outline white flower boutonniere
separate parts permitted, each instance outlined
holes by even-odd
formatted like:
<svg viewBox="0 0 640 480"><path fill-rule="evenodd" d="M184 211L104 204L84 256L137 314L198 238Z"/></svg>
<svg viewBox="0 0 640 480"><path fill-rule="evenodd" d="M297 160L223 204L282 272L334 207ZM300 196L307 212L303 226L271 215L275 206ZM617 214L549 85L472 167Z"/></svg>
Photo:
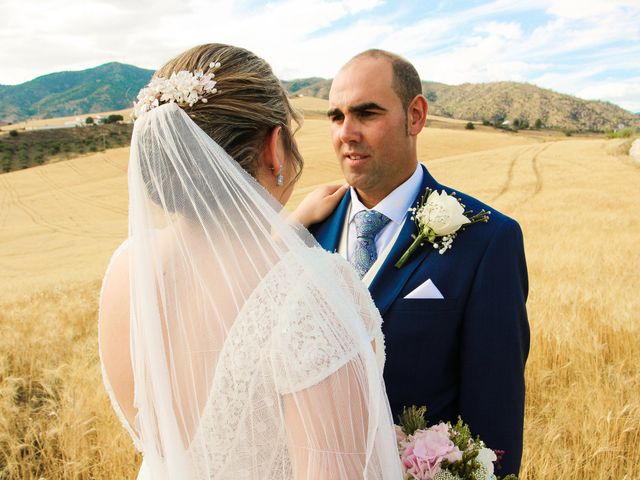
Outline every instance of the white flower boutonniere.
<svg viewBox="0 0 640 480"><path fill-rule="evenodd" d="M419 206L409 209L411 213L411 219L416 223L419 233L412 244L394 266L400 269L408 260L418 247L423 246L425 241L431 243L441 255L450 249L459 229L465 225L480 222L488 222L491 211L484 210L474 215L469 211L465 211L465 207L459 198L455 196L455 191L450 196L444 190L440 193L428 188L420 201Z"/></svg>

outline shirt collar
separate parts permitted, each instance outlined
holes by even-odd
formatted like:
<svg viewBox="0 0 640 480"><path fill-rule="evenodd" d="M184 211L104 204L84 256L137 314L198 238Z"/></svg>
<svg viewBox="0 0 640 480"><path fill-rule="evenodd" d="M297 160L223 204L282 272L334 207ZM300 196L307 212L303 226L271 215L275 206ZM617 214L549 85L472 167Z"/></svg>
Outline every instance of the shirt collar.
<svg viewBox="0 0 640 480"><path fill-rule="evenodd" d="M410 178L400 185L389 194L372 209L386 216L394 223L399 224L403 221L408 210L412 205L419 192L423 176L423 170L419 163L416 169ZM351 186L351 205L349 222L352 221L355 214L363 210L369 210L359 199L354 188Z"/></svg>

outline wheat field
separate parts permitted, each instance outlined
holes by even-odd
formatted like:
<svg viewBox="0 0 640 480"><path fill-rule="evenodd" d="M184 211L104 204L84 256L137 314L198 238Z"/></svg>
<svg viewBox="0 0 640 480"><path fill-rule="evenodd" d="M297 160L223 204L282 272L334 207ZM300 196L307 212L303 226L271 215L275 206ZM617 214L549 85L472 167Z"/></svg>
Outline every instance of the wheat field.
<svg viewBox="0 0 640 480"><path fill-rule="evenodd" d="M419 139L420 158L440 181L473 195L518 220L523 227L530 279L529 312L532 336L527 372L527 405L525 425L525 448L521 479L587 478L591 480L640 478L640 299L640 248L640 224L636 213L640 200L640 168L625 155L625 141L499 132L490 129L464 130L459 123L435 118ZM96 317L100 280L112 251L125 238L127 226L126 172L128 149L118 149L0 176L0 479L134 479L140 458L112 412L102 385L98 360ZM293 206L315 185L342 181L329 141L327 121L317 114L325 108L316 101L298 137L307 166L289 206Z"/></svg>

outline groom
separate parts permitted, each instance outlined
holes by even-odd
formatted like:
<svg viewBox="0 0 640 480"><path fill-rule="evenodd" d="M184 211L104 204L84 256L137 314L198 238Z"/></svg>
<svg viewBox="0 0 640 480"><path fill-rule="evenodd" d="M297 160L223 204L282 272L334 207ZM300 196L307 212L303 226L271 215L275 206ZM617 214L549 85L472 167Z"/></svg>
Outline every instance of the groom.
<svg viewBox="0 0 640 480"><path fill-rule="evenodd" d="M411 244L418 230L406 211L420 199L427 188L451 193L455 190L438 183L417 160L416 138L425 125L427 105L415 67L401 57L381 50L369 50L356 56L341 69L333 81L329 98L332 141L344 175L351 188L335 210L324 222L315 225L310 229L324 249L341 252L363 277L382 316L386 347L385 383L395 420L406 406L427 405L427 422L456 421L459 414L491 449L505 451L499 475L518 472L521 461L525 389L524 370L529 347L529 329L525 305L528 285L522 234L517 222L475 199L456 191L468 211L492 210L488 222L471 224L459 231L451 249L441 254L428 242L418 249L400 269L393 266Z"/></svg>

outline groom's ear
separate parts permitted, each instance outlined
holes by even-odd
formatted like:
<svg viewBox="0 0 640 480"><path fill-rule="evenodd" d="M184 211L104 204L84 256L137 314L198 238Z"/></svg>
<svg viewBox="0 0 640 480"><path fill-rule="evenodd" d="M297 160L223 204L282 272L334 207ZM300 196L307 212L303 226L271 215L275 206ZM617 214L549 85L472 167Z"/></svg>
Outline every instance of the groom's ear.
<svg viewBox="0 0 640 480"><path fill-rule="evenodd" d="M262 166L268 171L272 171L274 175L278 175L283 166L284 158L283 159L279 141L281 133L281 126L276 126L268 133L265 139L263 151L261 157Z"/></svg>
<svg viewBox="0 0 640 480"><path fill-rule="evenodd" d="M422 95L416 95L407 108L407 125L408 135L415 136L419 134L426 124L428 106L426 98Z"/></svg>

